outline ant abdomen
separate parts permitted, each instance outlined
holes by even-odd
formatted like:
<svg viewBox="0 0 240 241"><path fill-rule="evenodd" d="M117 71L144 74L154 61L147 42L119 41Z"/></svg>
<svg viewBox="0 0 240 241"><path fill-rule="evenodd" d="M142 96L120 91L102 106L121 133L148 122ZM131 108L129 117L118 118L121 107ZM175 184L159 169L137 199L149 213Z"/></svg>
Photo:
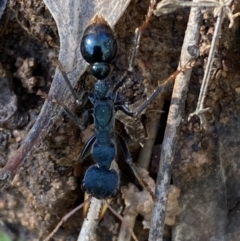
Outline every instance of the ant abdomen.
<svg viewBox="0 0 240 241"><path fill-rule="evenodd" d="M109 199L114 197L117 195L119 187L119 176L117 172L113 169L108 169L96 166L92 166L90 167L89 167L85 174L84 179L82 185L82 189L87 193L99 199Z"/></svg>

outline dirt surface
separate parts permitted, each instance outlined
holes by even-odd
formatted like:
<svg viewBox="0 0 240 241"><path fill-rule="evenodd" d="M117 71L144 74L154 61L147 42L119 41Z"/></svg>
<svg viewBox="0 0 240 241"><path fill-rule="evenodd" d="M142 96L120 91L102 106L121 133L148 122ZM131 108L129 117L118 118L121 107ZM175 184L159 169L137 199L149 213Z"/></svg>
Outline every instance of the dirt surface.
<svg viewBox="0 0 240 241"><path fill-rule="evenodd" d="M209 87L205 106L210 107L210 111L207 115L208 131L201 130L197 117L187 123L187 116L195 110L215 22L212 14L205 13L202 23L200 45L200 64L194 68L191 80L175 159L173 165L172 183L175 187L171 205L174 209L166 227L165 240L237 240L240 220L239 211L239 171L240 99L239 67L240 63L239 34L239 20L237 19L233 28L228 30L228 20L224 21L223 29L214 64L214 74ZM56 225L61 218L83 200L83 193L81 189L81 181L87 167L91 165L93 160L89 157L81 167L77 163L77 159L85 143L93 134L93 124L82 133L66 115L62 114L55 119L55 124L45 139L35 147L34 151L23 164L8 189L0 191L0 229L9 234L13 240L42 240ZM53 59L58 56L59 48L58 30L50 14L42 1L37 0L27 1L17 1L11 0L0 22L0 84L1 89L0 132L0 164L2 168L11 153L18 148L36 119L45 100L36 94L38 90L48 93L55 70ZM153 18L149 26L143 34L136 63L134 77L142 76L139 84L127 86L122 91L130 103L141 100L176 69L188 18L189 9L183 9L171 14ZM144 124L148 126L149 121L157 116L157 110L164 108L152 160L150 175L155 179L158 165L159 146L162 142L167 112L171 96L171 89L165 95L155 101L148 111L142 124L133 123L118 116L117 129L125 138L132 154L136 158L145 135ZM148 1L132 1L128 8L115 27L115 32L119 45L119 50L115 63L116 69L126 69L135 30L143 21L148 9ZM118 235L120 223L112 213L107 212L97 229L97 240L115 240ZM83 220L83 215L79 212L67 221L58 231L53 240L76 240ZM120 150L118 159L121 172L121 184L126 185L130 182L137 183L123 159ZM139 241L148 239L148 231L143 229L141 222L143 218L139 215L135 227ZM92 89L94 82L87 72L81 79L77 89ZM120 194L112 204L116 210L123 213L124 202ZM179 197L180 208L175 199ZM123 125L131 127L125 130ZM80 114L85 110L79 110Z"/></svg>

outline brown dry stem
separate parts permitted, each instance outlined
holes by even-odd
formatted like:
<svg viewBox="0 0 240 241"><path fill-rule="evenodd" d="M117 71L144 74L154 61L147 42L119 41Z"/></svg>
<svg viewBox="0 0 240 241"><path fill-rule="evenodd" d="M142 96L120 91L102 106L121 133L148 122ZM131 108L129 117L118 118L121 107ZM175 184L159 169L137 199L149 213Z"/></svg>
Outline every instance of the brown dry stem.
<svg viewBox="0 0 240 241"><path fill-rule="evenodd" d="M230 29L233 25L235 16L236 17L240 15L238 13L233 15L231 9L230 10L230 5L232 1L226 1L220 0L218 5L214 10L214 15L217 16L217 19L215 28L208 58L208 60L204 74L204 75L201 87L198 101L196 109L193 113L190 114L188 119L190 120L192 116L197 115L200 119L200 123L202 127L202 128L207 129L207 122L205 116L205 112L209 110L209 108L208 107L204 108L204 101L206 97L207 91L207 87L208 87L211 75L213 63L214 61L216 49L218 44L219 36L221 33L221 29L225 13L227 15L230 21L229 27Z"/></svg>
<svg viewBox="0 0 240 241"><path fill-rule="evenodd" d="M171 164L174 156L175 150L175 145L178 137L178 133L179 127L183 117L182 116L186 98L191 71L190 69L178 75L175 81L172 97L163 143L162 145L161 158L160 156L161 162L159 167L156 188L156 200L152 214L151 226L149 236L149 241L158 241L162 240L163 236L164 227L168 193L169 188L169 184L171 172ZM189 46L198 46L199 33L201 20L201 14L200 9L196 8L192 8L190 14L183 45L180 60L180 66L187 62L191 61L192 58L187 51Z"/></svg>

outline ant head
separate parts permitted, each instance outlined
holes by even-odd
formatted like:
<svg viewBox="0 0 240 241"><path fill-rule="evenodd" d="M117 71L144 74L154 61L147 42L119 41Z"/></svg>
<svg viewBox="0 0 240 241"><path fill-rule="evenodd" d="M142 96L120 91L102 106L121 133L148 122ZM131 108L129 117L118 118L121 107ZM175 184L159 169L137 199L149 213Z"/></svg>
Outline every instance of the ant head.
<svg viewBox="0 0 240 241"><path fill-rule="evenodd" d="M89 63L92 64L99 62L110 63L113 59L115 56L117 52L117 42L115 37L111 28L106 21L101 15L97 15L91 22L84 32L81 42L81 47L80 47L83 58Z"/></svg>
<svg viewBox="0 0 240 241"><path fill-rule="evenodd" d="M92 196L99 199L109 199L114 197L118 194L119 184L119 176L117 172L113 169L107 169L103 167L93 166L92 166L86 171L82 185L82 189L87 193Z"/></svg>
<svg viewBox="0 0 240 241"><path fill-rule="evenodd" d="M81 42L80 50L82 55L86 62L91 63L91 71L94 77L98 79L104 79L107 77L111 70L110 64L116 55L117 51L117 42L115 37L111 28L106 21L101 15L96 15L93 19L90 24L86 29L83 35Z"/></svg>

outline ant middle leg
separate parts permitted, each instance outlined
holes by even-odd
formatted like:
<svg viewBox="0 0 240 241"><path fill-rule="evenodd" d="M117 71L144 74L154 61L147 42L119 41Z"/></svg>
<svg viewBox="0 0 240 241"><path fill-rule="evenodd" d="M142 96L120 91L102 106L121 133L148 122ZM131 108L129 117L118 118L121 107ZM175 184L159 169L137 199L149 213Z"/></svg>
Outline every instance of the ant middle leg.
<svg viewBox="0 0 240 241"><path fill-rule="evenodd" d="M92 146L96 140L96 135L94 134L87 142L84 147L79 157L78 158L79 161L82 162L83 162L86 157L90 154Z"/></svg>
<svg viewBox="0 0 240 241"><path fill-rule="evenodd" d="M64 111L68 116L81 130L85 130L89 123L91 112L91 110L86 110L83 114L81 120L79 120L69 108L65 104L51 96L49 96L44 93L39 93L41 96L49 101L53 102L62 107Z"/></svg>
<svg viewBox="0 0 240 241"><path fill-rule="evenodd" d="M188 63L180 69L178 70L177 70L164 81L164 83L157 88L138 109L138 110L134 112L129 109L125 104L119 105L118 104L118 109L122 110L125 114L132 117L136 117L151 103L166 86L167 84L168 83L174 80L178 74L183 72L188 69L192 68L194 66L195 62L194 61Z"/></svg>
<svg viewBox="0 0 240 241"><path fill-rule="evenodd" d="M79 120L69 108L65 104L51 96L45 95L47 94L40 93L43 97L44 98L49 100L50 101L54 102L63 108L64 111L77 126L82 130L86 129L89 123L91 112L90 110L85 111L82 116L81 120ZM63 77L63 78L69 89L74 98L77 105L85 106L90 97L91 93L87 91L82 92L78 98L78 96L76 92L73 88L67 75L63 68L63 67L60 61L58 60L59 59L55 60L56 64L58 67Z"/></svg>

